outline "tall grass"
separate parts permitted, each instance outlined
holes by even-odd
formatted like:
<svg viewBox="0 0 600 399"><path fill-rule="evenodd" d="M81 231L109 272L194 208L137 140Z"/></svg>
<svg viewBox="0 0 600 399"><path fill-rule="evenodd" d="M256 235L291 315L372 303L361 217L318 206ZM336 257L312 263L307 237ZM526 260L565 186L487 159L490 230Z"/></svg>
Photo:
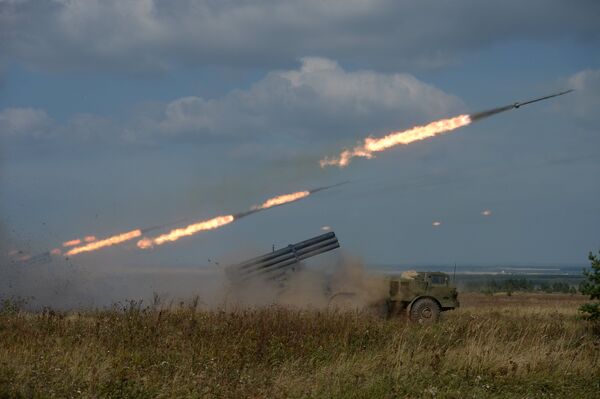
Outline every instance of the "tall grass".
<svg viewBox="0 0 600 399"><path fill-rule="evenodd" d="M33 313L12 310L0 314L0 397L345 397L597 397L600 390L600 339L589 324L578 318L576 308L583 298L564 295L515 295L510 297L475 295L463 297L464 308L444 315L442 322L430 327L415 325L401 319L384 320L365 312L329 312L275 307L227 312L198 310L195 305L172 309L144 308L134 303L119 309L67 313L48 311Z"/></svg>

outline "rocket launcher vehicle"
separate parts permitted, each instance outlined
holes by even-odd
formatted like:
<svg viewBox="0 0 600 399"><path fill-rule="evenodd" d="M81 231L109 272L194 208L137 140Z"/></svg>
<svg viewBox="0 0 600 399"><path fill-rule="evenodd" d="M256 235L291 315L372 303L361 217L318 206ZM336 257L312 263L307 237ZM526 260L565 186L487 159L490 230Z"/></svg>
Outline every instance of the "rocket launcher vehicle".
<svg viewBox="0 0 600 399"><path fill-rule="evenodd" d="M235 283L241 283L254 278L261 278L267 280L282 280L290 272L298 270L301 266L300 262L305 259L333 250L340 247L338 240L334 232L329 232L318 236L295 244L291 244L284 248L269 253L226 268L226 273L230 280Z"/></svg>

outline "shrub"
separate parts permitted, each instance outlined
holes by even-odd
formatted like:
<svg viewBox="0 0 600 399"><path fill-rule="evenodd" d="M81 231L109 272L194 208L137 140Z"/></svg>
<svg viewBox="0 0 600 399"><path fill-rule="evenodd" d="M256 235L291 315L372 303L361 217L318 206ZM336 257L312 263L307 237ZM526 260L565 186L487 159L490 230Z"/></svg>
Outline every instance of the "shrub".
<svg viewBox="0 0 600 399"><path fill-rule="evenodd" d="M600 321L600 251L597 256L590 252L588 258L591 263L591 270L584 269L583 273L586 279L580 286L580 292L585 295L589 295L591 300L596 302L592 302L582 305L579 310L584 313L587 319L596 321Z"/></svg>

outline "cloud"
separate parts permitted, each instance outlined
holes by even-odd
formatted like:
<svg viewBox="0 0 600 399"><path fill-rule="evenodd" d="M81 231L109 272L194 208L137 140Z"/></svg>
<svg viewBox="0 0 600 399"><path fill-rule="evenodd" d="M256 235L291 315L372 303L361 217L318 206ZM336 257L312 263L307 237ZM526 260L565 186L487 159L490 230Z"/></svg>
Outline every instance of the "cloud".
<svg viewBox="0 0 600 399"><path fill-rule="evenodd" d="M0 139L4 139L7 143L13 139L23 143L29 140L65 140L76 143L89 142L114 142L118 140L127 141L128 137L124 126L119 125L109 118L91 114L83 113L73 114L65 123L60 124L48 115L46 111L42 109L28 107L20 108L14 108L0 109Z"/></svg>
<svg viewBox="0 0 600 399"><path fill-rule="evenodd" d="M290 65L298 58L309 53L379 69L395 69L408 66L437 67L459 59L461 55L504 41L517 40L555 40L559 38L578 38L598 42L600 31L596 16L600 14L600 3L592 0L530 0L525 7L519 0L490 3L472 0L459 0L450 2L378 0L311 0L295 1L261 0L243 1L142 0L134 1L104 0L70 1L5 0L0 2L0 51L5 57L37 68L60 71L97 69L134 73L151 73L167 69L175 64L204 65L225 65L237 67L259 66L271 69Z"/></svg>
<svg viewBox="0 0 600 399"><path fill-rule="evenodd" d="M44 110L32 108L6 108L0 112L0 137L42 137L46 133L53 123L51 119Z"/></svg>
<svg viewBox="0 0 600 399"><path fill-rule="evenodd" d="M104 139L109 141L150 142L200 138L206 140L270 141L295 140L306 143L312 140L324 141L359 137L367 133L431 119L458 112L464 107L461 100L408 74L388 74L371 71L346 71L334 61L323 58L302 58L300 68L271 72L245 90L235 90L220 98L208 99L197 96L187 96L158 106L142 107L125 121L114 121L108 118L89 114L76 114L64 125L53 127L52 131L56 136L78 140ZM10 122L10 131L27 131L48 125L49 118L43 111L30 109L8 109L2 112Z"/></svg>
<svg viewBox="0 0 600 399"><path fill-rule="evenodd" d="M573 100L564 106L568 107L574 116L584 121L588 121L597 124L598 114L600 107L600 69L587 69L579 72L571 76L568 80L568 87L572 88L576 90L573 97Z"/></svg>
<svg viewBox="0 0 600 399"><path fill-rule="evenodd" d="M246 90L236 90L221 98L209 100L198 97L187 97L178 99L166 104L163 118L155 121L155 127L164 135L190 134L258 138L317 136L322 139L335 138L357 134L357 129L364 128L376 129L396 125L404 120L424 120L458 111L463 105L459 99L423 82L408 74L386 74L369 71L346 71L329 58L306 57L301 60L301 66L297 69L272 72Z"/></svg>

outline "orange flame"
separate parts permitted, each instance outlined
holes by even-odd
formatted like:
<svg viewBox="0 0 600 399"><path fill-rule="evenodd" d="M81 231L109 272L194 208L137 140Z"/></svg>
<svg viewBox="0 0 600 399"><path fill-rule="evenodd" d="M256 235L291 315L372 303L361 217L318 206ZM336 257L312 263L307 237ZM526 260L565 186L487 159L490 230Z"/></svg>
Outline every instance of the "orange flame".
<svg viewBox="0 0 600 399"><path fill-rule="evenodd" d="M183 237L192 235L200 232L219 228L234 221L235 215L225 215L206 220L195 223L182 228L173 229L168 233L152 238L145 237L139 240L136 245L141 249L146 249L169 242L175 241ZM96 237L92 236L85 236L83 240L89 244L73 248L64 254L70 256L85 252L94 251L109 246L115 245L143 235L141 230L137 229L132 231L116 235L102 240L96 241ZM260 210L295 201L310 195L310 191L300 191L271 198L259 205L253 206L251 210ZM63 243L63 246L71 246L80 244L82 240L73 240Z"/></svg>
<svg viewBox="0 0 600 399"><path fill-rule="evenodd" d="M182 237L189 236L197 233L203 231L215 229L230 223L236 219L233 215L227 215L223 216L219 216L208 220L195 223L182 228L174 229L167 233L154 238L145 238L138 241L137 246L142 249L147 249L152 247L155 245L161 245L167 242L175 241Z"/></svg>
<svg viewBox="0 0 600 399"><path fill-rule="evenodd" d="M102 248L118 244L141 236L142 234L141 230L138 229L123 233L122 233L100 240L92 242L82 246L73 248L64 255L70 256L85 252L93 251Z"/></svg>
<svg viewBox="0 0 600 399"><path fill-rule="evenodd" d="M200 232L219 228L232 222L236 219L234 215L226 215L212 218L208 220L198 222L185 227L171 230L170 232L153 238L146 238L140 239L137 243L138 248L143 249L149 249L156 245L161 245L167 242L173 242L183 237L193 235ZM260 205L256 205L251 208L253 210L260 210L295 201L310 195L310 191L301 191L282 195L268 199Z"/></svg>
<svg viewBox="0 0 600 399"><path fill-rule="evenodd" d="M63 243L62 244L63 247L69 247L78 245L82 242L81 241L80 239L72 239L74 240L70 240Z"/></svg>
<svg viewBox="0 0 600 399"><path fill-rule="evenodd" d="M75 239L67 241L63 243L62 244L63 247L69 247L78 245L84 242L88 243L96 240L96 237L92 235L89 236L85 236L82 241L82 239Z"/></svg>
<svg viewBox="0 0 600 399"><path fill-rule="evenodd" d="M295 201L310 195L310 191L301 191L293 193L286 194L271 198L267 200L260 205L256 205L252 207L253 210L266 209L275 206Z"/></svg>
<svg viewBox="0 0 600 399"><path fill-rule="evenodd" d="M432 122L423 126L417 126L410 129L391 133L383 137L378 139L371 137L367 137L362 144L358 145L352 150L347 149L341 152L338 158L325 158L319 162L322 167L333 165L341 167L347 166L353 157L364 157L368 159L373 158L373 153L383 151L395 146L403 144L405 145L444 133L470 124L471 120L469 115L460 115L455 117Z"/></svg>

